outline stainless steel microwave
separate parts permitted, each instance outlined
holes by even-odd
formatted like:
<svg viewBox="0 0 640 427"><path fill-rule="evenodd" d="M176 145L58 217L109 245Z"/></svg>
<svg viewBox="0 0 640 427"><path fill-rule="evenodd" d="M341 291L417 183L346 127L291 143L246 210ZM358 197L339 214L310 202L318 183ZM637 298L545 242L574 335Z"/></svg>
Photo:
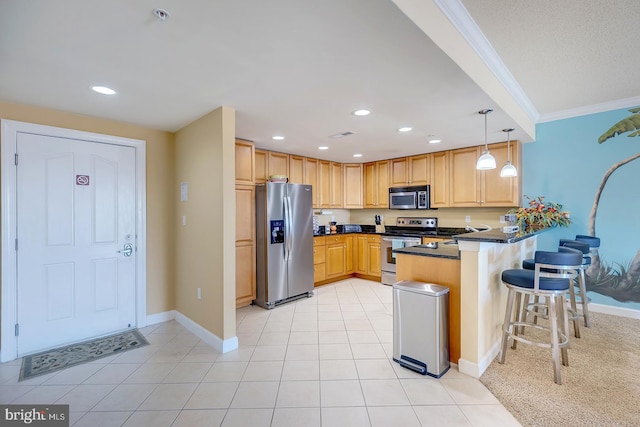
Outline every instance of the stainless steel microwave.
<svg viewBox="0 0 640 427"><path fill-rule="evenodd" d="M425 210L430 208L430 185L424 185L422 186L396 187L389 188L389 209L414 210Z"/></svg>

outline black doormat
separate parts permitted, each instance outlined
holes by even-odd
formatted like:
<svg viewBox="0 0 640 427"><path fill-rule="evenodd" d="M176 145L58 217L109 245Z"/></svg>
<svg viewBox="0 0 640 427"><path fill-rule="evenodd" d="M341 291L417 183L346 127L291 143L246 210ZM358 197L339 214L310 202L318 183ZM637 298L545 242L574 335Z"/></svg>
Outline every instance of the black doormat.
<svg viewBox="0 0 640 427"><path fill-rule="evenodd" d="M91 361L145 346L150 344L136 328L125 332L62 347L23 357L19 381L50 373Z"/></svg>

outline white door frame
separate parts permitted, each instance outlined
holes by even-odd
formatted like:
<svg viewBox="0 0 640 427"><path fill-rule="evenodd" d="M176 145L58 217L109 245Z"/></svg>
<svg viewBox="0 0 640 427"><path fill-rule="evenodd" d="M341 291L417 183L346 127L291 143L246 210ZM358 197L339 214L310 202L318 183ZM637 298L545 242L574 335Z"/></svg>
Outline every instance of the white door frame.
<svg viewBox="0 0 640 427"><path fill-rule="evenodd" d="M1 128L1 145L0 149L1 163L0 179L1 209L1 269L1 296L0 363L17 359L17 338L15 334L15 326L17 322L17 258L15 249L17 212L16 205L17 182L16 178L15 157L18 133L28 133L102 143L133 147L135 151L136 171L136 228L137 242L136 265L136 327L146 327L146 141L22 122L2 119L0 124Z"/></svg>

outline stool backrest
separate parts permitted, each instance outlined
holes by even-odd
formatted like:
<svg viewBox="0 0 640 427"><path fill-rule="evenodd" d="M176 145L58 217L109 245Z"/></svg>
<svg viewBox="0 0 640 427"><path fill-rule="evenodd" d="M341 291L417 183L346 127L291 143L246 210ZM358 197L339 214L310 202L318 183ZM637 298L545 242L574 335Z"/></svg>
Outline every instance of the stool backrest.
<svg viewBox="0 0 640 427"><path fill-rule="evenodd" d="M590 248L598 248L600 245L600 238L594 236L582 235L576 235L576 236L575 240L588 243L590 246Z"/></svg>
<svg viewBox="0 0 640 427"><path fill-rule="evenodd" d="M578 274L578 270L582 263L582 252L573 248L565 247L561 247L558 252L538 251L535 252L535 258L534 289L538 291L540 278L559 279L574 279Z"/></svg>

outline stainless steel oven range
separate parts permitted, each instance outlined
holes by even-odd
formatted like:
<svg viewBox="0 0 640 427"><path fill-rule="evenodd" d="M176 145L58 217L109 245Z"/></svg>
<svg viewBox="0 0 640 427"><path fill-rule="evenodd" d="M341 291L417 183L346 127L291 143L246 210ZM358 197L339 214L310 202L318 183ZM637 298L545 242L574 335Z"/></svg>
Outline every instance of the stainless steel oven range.
<svg viewBox="0 0 640 427"><path fill-rule="evenodd" d="M396 256L392 253L393 249L420 245L423 236L435 236L437 233L437 218L399 217L396 221L396 226L387 226L385 232L382 237L381 248L381 259L382 283L386 285L391 285L396 282Z"/></svg>

